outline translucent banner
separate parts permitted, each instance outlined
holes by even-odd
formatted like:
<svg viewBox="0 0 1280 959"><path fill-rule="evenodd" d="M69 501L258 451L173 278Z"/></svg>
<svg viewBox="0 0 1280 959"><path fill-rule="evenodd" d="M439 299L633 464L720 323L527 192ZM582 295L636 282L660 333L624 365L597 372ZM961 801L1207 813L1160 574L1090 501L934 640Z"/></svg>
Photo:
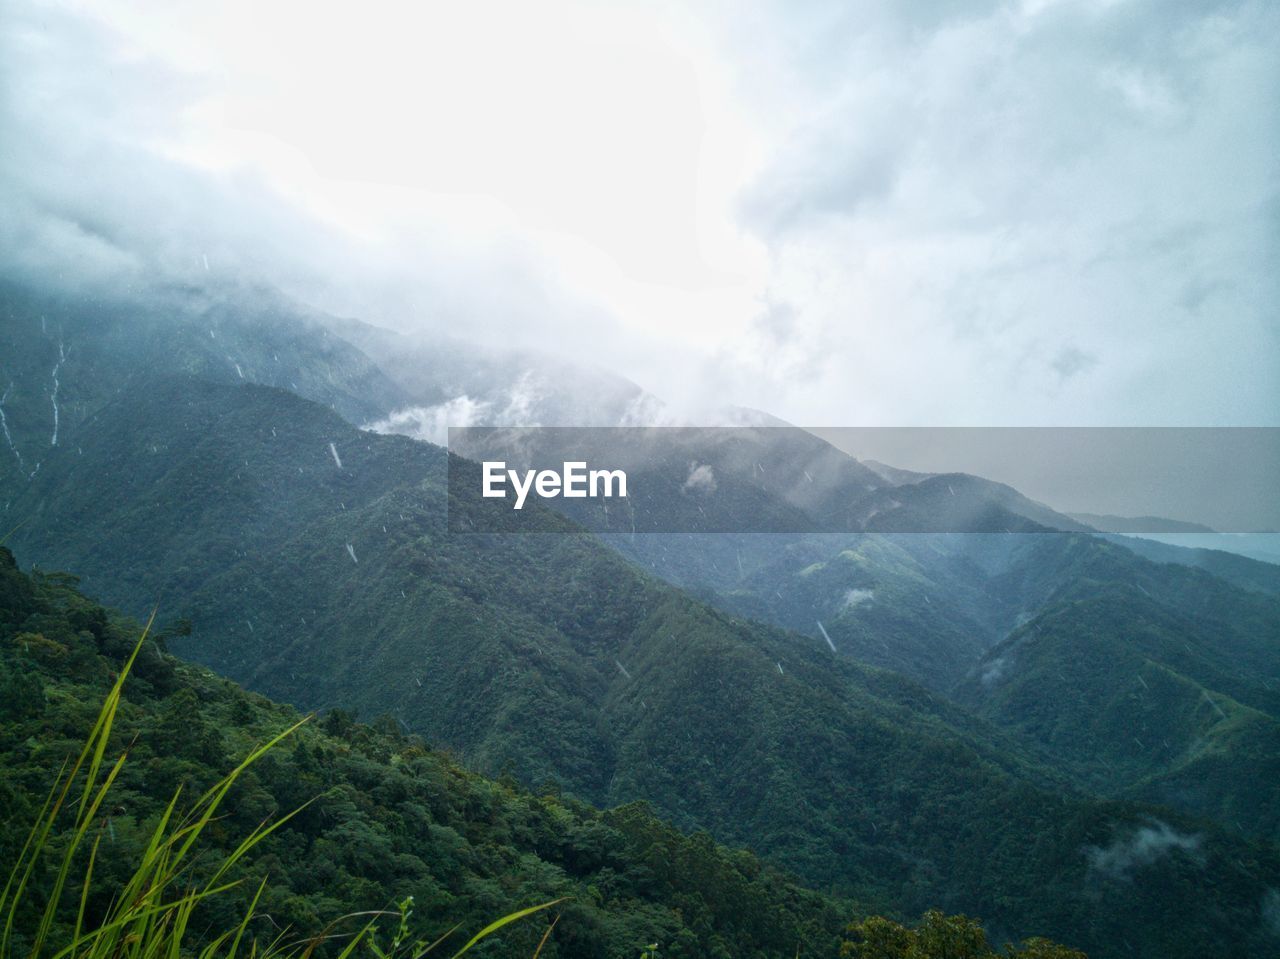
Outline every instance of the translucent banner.
<svg viewBox="0 0 1280 959"><path fill-rule="evenodd" d="M585 528L608 533L1023 532L1064 531L1207 536L1230 533L1270 533L1280 529L1280 498L1275 495L1280 466L1280 428L803 428L785 427L470 427L449 429L449 526L454 532L551 532Z"/></svg>

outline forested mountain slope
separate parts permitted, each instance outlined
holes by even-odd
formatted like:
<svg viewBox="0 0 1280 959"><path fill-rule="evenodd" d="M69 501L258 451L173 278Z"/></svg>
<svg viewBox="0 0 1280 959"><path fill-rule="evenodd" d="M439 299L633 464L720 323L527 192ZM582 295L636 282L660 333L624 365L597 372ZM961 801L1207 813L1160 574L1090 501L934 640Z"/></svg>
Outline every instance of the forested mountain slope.
<svg viewBox="0 0 1280 959"><path fill-rule="evenodd" d="M197 288L169 285L94 299L52 293L0 279L0 405L4 427L0 434L0 481L15 481L38 470L50 454L79 446L79 425L113 398L127 391L138 372L196 375L211 382L264 384L290 390L357 421L375 417L406 401L406 396L367 356L327 330L320 317L272 289L226 283Z"/></svg>
<svg viewBox="0 0 1280 959"><path fill-rule="evenodd" d="M359 432L332 412L283 391L172 378L138 383L99 412L75 454L54 460L13 499L10 513L31 518L13 537L21 555L44 565L81 569L92 589L136 609L156 595L170 615L189 615L195 632L175 647L269 694L308 708L334 705L387 714L481 769L548 783L603 805L645 798L682 827L705 827L723 841L746 843L811 881L907 916L933 905L983 915L1004 935L1047 934L1105 955L1121 955L1121 936L1141 955L1193 955L1223 941L1245 955L1265 941L1261 903L1280 877L1275 851L1157 808L1094 801L1030 761L1006 737L909 681L833 655L824 642L728 617L655 580L548 511L543 534L497 537L447 534L444 451L424 444ZM1112 869L1108 852L1140 841L1153 816L1185 841L1131 867Z"/></svg>
<svg viewBox="0 0 1280 959"><path fill-rule="evenodd" d="M1056 602L986 654L977 672L956 691L959 699L1004 728L1016 730L1038 743L1100 793L1136 796L1191 810L1274 840L1280 833L1280 726L1275 717L1275 700L1267 688L1223 671L1221 645L1234 639L1224 630L1206 630L1192 618L1164 607L1138 588L1112 585ZM1223 690L1231 689L1253 701L1247 705ZM1236 649L1234 660L1248 664L1247 651Z"/></svg>
<svg viewBox="0 0 1280 959"><path fill-rule="evenodd" d="M1011 534L767 537L661 537L637 545L618 537L615 545L653 567L695 569L701 553L718 587L698 592L721 608L832 640L840 655L896 669L1020 737L1036 754L1086 788L1111 796L1139 796L1215 818L1231 827L1274 838L1280 804L1272 786L1280 753L1280 602L1267 591L1241 588L1188 564L1149 562L1116 543L1092 535ZM1179 704L1151 694L1152 672L1177 682L1157 684Z"/></svg>
<svg viewBox="0 0 1280 959"><path fill-rule="evenodd" d="M261 822L309 805L257 848L241 874L252 880L240 891L214 900L198 915L202 925L215 929L234 927L260 877L268 879L252 934L274 938L271 924L296 936L317 935L330 921L365 910L386 909L412 895L416 933L432 939L458 924L457 944L500 914L567 896L543 956L601 957L636 956L650 942L672 957L826 955L834 958L841 928L851 917L852 905L804 889L748 852L717 847L706 834L681 835L639 803L602 812L553 793L532 794L510 781L484 780L389 721L365 727L334 711L305 725L241 776L212 829L213 852L224 855ZM140 630L81 597L62 574L25 576L0 547L0 840L0 863L12 863L62 761L78 749L112 680L136 641ZM130 753L105 814L93 830L101 835L87 917L89 928L121 885L155 821L180 783L191 797L216 781L254 747L298 721L296 711L248 693L205 669L175 659L148 642L128 679L111 749ZM532 956L551 916L512 925L473 955ZM19 941L31 926L19 921Z"/></svg>

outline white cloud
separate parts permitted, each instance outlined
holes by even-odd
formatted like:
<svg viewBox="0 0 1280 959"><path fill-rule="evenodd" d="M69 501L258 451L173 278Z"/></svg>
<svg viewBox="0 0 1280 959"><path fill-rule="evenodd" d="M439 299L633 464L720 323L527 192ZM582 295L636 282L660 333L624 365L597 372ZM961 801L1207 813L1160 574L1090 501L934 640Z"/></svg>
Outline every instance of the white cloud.
<svg viewBox="0 0 1280 959"><path fill-rule="evenodd" d="M1176 852L1182 852L1197 861L1203 859L1200 854L1201 836L1178 833L1162 821L1152 820L1150 824L1136 829L1128 837L1117 837L1107 848L1093 846L1086 849L1086 857L1092 869L1112 878L1129 879L1135 870L1145 868Z"/></svg>
<svg viewBox="0 0 1280 959"><path fill-rule="evenodd" d="M415 406L396 410L384 419L364 424L364 429L383 434L398 434L444 446L448 446L448 428L453 427L463 428L480 425L492 425L488 418L490 404L462 395L432 406Z"/></svg>
<svg viewBox="0 0 1280 959"><path fill-rule="evenodd" d="M763 172L744 195L744 217L771 244L768 295L754 324L722 354L726 363L774 394L773 408L806 422L1043 423L1274 423L1280 384L1275 366L1277 287L1277 180L1267 170L1280 145L1275 112L1280 72L1272 55L1280 18L1275 6L1249 2L1178 6L1132 2L1067 5L948 4L933 22L905 24L872 3L844 20L833 12L796 25L761 56L769 65L761 80L793 92L775 100L754 91L773 148Z"/></svg>
<svg viewBox="0 0 1280 959"><path fill-rule="evenodd" d="M683 492L706 494L713 493L718 488L713 468L708 464L702 464L692 463L688 475L682 487Z"/></svg>
<svg viewBox="0 0 1280 959"><path fill-rule="evenodd" d="M842 609L846 609L855 608L859 606L872 601L875 595L874 590L861 588L850 588L845 594L841 606Z"/></svg>
<svg viewBox="0 0 1280 959"><path fill-rule="evenodd" d="M809 424L1275 423L1280 404L1277 325L1280 192L1273 162L1280 149L1279 7L1264 0L1082 2L784 3L597 5L573 1L421 6L378 0L354 17L331 5L182 2L162 7L111 0L99 5L8 4L0 18L0 251L7 273L91 283L201 274L206 257L214 274L269 279L323 308L395 326L468 333L481 341L547 348L613 368L683 408L744 404Z"/></svg>

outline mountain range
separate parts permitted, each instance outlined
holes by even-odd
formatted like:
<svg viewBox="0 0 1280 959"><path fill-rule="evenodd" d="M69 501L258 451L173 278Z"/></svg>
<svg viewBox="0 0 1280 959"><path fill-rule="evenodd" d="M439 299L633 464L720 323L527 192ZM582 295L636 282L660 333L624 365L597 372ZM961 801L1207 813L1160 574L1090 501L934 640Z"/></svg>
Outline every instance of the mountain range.
<svg viewBox="0 0 1280 959"><path fill-rule="evenodd" d="M57 299L12 284L0 291L4 434L0 490L13 551L24 565L75 572L85 593L136 616L158 603L164 618L189 624L169 639L170 649L256 692L305 710L356 711L453 753L468 769L608 808L645 801L670 824L749 849L829 897L900 917L935 908L981 915L997 938L1044 934L1099 956L1269 955L1280 931L1276 720L1280 713L1280 567L1240 557L1109 537L993 481L957 474L916 476L861 462L805 433L755 424L716 443L641 458L670 491L646 506L672 525L697 530L698 498L679 494L695 463L711 466L721 509L777 519L777 532L635 533L623 521L530 507L533 533L450 533L450 521L474 506L449 490L450 453L428 441L456 414L477 422L643 424L663 415L660 402L626 380L531 355L422 342L314 313L266 289L151 289L106 302ZM828 532L796 531L797 516Z"/></svg>

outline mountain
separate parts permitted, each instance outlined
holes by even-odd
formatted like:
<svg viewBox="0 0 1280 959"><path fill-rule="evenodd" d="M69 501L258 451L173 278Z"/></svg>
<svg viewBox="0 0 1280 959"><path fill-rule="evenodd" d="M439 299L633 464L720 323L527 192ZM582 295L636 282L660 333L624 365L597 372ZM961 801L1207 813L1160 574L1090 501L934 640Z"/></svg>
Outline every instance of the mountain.
<svg viewBox="0 0 1280 959"><path fill-rule="evenodd" d="M365 353L403 392L407 399L390 413L367 424L380 432L395 433L444 444L447 426L492 425L595 426L640 425L663 415L662 402L628 380L606 371L570 363L545 352L479 345L442 334L428 337L398 333L354 320L328 320L328 328Z"/></svg>
<svg viewBox="0 0 1280 959"><path fill-rule="evenodd" d="M711 571L688 586L721 608L830 640L838 654L908 675L1019 737L1038 757L1094 791L1113 796L1141 796L1273 839L1277 797L1268 792L1278 748L1271 731L1279 706L1280 649L1275 642L1280 606L1274 593L1242 587L1183 563L1154 563L1113 542L1083 534L1012 534L767 537L664 537L635 548L623 537L616 544L656 570ZM1197 721L1177 727L1170 707L1144 694L1143 663L1176 677ZM1195 789L1175 788L1213 756L1233 771ZM1214 560L1243 581L1261 564L1226 554ZM1213 704L1228 699L1240 705L1240 722L1228 725Z"/></svg>
<svg viewBox="0 0 1280 959"><path fill-rule="evenodd" d="M1280 724L1277 719L1280 702L1266 677L1276 675L1280 650L1264 640L1251 649L1251 638L1266 636L1235 625L1249 616L1247 604L1233 603L1239 620L1224 622L1203 613L1216 586L1207 576L1178 572L1188 580L1201 579L1194 606L1160 603L1140 582L1067 592L985 654L974 673L960 687L957 698L1002 727L1025 735L1098 792L1163 803L1229 823L1250 834L1280 839ZM1260 613L1274 623L1274 601L1259 598Z"/></svg>
<svg viewBox="0 0 1280 959"><path fill-rule="evenodd" d="M1037 532L1034 527L1019 533L782 534L611 536L606 540L647 569L733 612L833 640L841 653L902 672L945 694L968 675L986 652L1070 588L1087 592L1106 584L1134 584L1160 603L1195 616L1198 632L1223 638L1217 660L1246 699L1267 698L1264 688L1279 666L1271 638L1280 619L1275 567L1229 553L1186 550L1140 540L1075 533Z"/></svg>
<svg viewBox="0 0 1280 959"><path fill-rule="evenodd" d="M139 368L120 350L116 366L75 368L75 385L86 397L59 445L44 448L39 472L0 476L8 516L23 522L10 541L24 561L82 572L87 590L138 613L156 601L194 627L174 648L257 690L306 708L344 707L391 720L454 752L471 767L609 806L645 798L680 828L706 828L868 908L910 915L935 905L984 915L1004 937L1044 932L1102 955L1135 955L1266 954L1266 897L1280 882L1274 846L1195 813L1225 811L1222 796L1185 812L1125 797L1138 783L1109 783L1081 774L1008 713L979 716L946 697L1002 638L1049 607L1146 570L1131 552L1086 534L864 535L764 538L740 553L741 537L670 537L671 568L691 577L708 554L725 561L709 574L719 583L761 577L730 599L767 615L769 591L806 634L741 618L654 577L556 512L531 508L533 535L450 534L447 516L472 507L448 492L449 456L430 444L355 429L362 416L287 389L174 368L158 350ZM1261 713L1269 709L1264 677L1273 608L1241 601L1267 599L1193 570L1201 579L1177 580L1164 571L1137 579L1165 607L1210 629L1239 620L1217 646L1198 633L1196 681ZM1042 529L1025 511L1044 508L977 478L931 478L907 494L913 511L954 510ZM771 448L763 442L717 449L725 483L773 510L798 509L785 493L810 482L781 461L751 458ZM336 333L290 325L299 332L298 359L314 376L335 348L358 370L373 362L352 344L325 347ZM841 483L860 483L857 461L833 459L832 505L841 505ZM935 687L865 664L878 650ZM1246 798L1257 757L1244 752L1231 794ZM390 378L384 410L410 398ZM842 605L831 623L812 613L816 602ZM683 456L665 465L673 478L691 468ZM22 382L44 382L39 355ZM877 486L863 495L903 495ZM651 539L618 535L614 545Z"/></svg>
<svg viewBox="0 0 1280 959"><path fill-rule="evenodd" d="M1168 543L1141 536L1107 536L1111 541L1119 543L1137 554L1157 562L1194 566L1205 570L1238 586L1278 594L1280 585L1280 536L1269 534L1234 536L1224 534L1207 538L1203 533L1177 537L1180 543Z"/></svg>
<svg viewBox="0 0 1280 959"><path fill-rule="evenodd" d="M1094 801L995 730L905 679L832 655L825 643L727 616L638 571L623 558L550 511L540 510L545 533L496 536L447 533L446 453L430 445L357 431L331 411L281 390L164 377L119 395L86 424L79 450L61 450L15 499L10 512L29 517L12 542L29 561L84 570L86 587L138 609L157 596L169 614L189 617L194 632L173 647L262 692L309 709L337 706L394 719L481 770L550 785L603 806L645 798L682 828L705 828L873 908L911 915L933 905L983 915L1005 934L1043 933L1113 956L1121 931L1147 955L1192 955L1213 940L1256 952L1259 902L1280 875L1273 851L1160 807ZM1114 873L1093 865L1094 852L1133 843L1153 817L1195 846ZM1205 909L1204 882L1217 891Z"/></svg>
<svg viewBox="0 0 1280 959"><path fill-rule="evenodd" d="M247 887L207 906L199 917L206 928L233 928L261 878L267 880L258 913L296 937L319 934L328 922L357 911L386 909L412 895L414 924L431 940L455 924L465 937L504 912L568 896L543 956L632 956L654 941L671 957L793 955L835 955L840 929L853 913L851 904L809 891L745 851L716 846L705 833L682 835L639 803L601 812L556 793L534 794L511 782L483 779L389 723L359 725L343 712L332 712L297 731L240 777L213 832L214 848L223 855L262 821L306 807L255 849L241 873ZM0 861L13 862L63 759L76 748L140 629L81 597L68 576L21 574L8 551L0 547L0 796L6 812L0 831ZM88 911L89 926L105 910L178 784L198 795L257 745L295 724L300 715L146 644L129 677L111 748L130 752L102 824ZM533 955L547 922L532 918L509 928L477 955ZM266 924L249 932L275 937Z"/></svg>
<svg viewBox="0 0 1280 959"><path fill-rule="evenodd" d="M28 476L39 469L47 456L74 443L79 425L128 388L139 372L193 375L210 382L233 383L251 382L286 389L326 406L357 422L383 415L409 399L366 355L328 331L322 317L271 289L224 284L198 288L169 286L94 300L51 293L0 279L0 438L9 449L0 458L0 478Z"/></svg>
<svg viewBox="0 0 1280 959"><path fill-rule="evenodd" d="M1069 514L1085 525L1102 532L1128 534L1157 533L1188 533L1209 534L1215 531L1201 524L1151 516L1127 517L1105 514L1077 513Z"/></svg>
<svg viewBox="0 0 1280 959"><path fill-rule="evenodd" d="M734 537L648 537L633 543L620 538L609 541L647 567L682 584L711 603L736 614L810 635L819 642L829 641L841 657L900 672L944 696L1000 636L978 586L916 556L909 541L924 537L869 534L819 534L800 537L741 535Z"/></svg>

